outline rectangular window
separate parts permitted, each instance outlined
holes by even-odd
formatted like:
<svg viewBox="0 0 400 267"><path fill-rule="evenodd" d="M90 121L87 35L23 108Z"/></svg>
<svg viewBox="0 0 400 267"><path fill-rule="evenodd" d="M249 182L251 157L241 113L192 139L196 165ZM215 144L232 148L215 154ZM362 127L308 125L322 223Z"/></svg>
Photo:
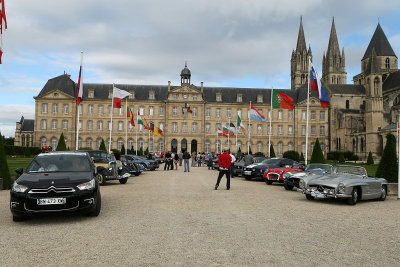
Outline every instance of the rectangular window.
<svg viewBox="0 0 400 267"><path fill-rule="evenodd" d="M44 118L44 120L42 120L41 127L42 125L41 129L46 129L47 127L47 122Z"/></svg>
<svg viewBox="0 0 400 267"><path fill-rule="evenodd" d="M177 122L173 122L172 125L172 131L175 133L178 131Z"/></svg>
<svg viewBox="0 0 400 267"><path fill-rule="evenodd" d="M316 133L316 126L311 126L311 135L315 135Z"/></svg>
<svg viewBox="0 0 400 267"><path fill-rule="evenodd" d="M69 105L68 104L64 104L63 106L63 110L64 114L68 114L69 112Z"/></svg>
<svg viewBox="0 0 400 267"><path fill-rule="evenodd" d="M173 107L172 112L172 116L177 116L178 114L178 108L177 107Z"/></svg>
<svg viewBox="0 0 400 267"><path fill-rule="evenodd" d="M242 102L242 95L237 95L237 102Z"/></svg>
<svg viewBox="0 0 400 267"><path fill-rule="evenodd" d="M48 104L47 103L43 103L42 106L42 113L47 113L48 111Z"/></svg>
<svg viewBox="0 0 400 267"><path fill-rule="evenodd" d="M101 115L103 114L104 110L103 109L103 105L99 105L98 108L98 114Z"/></svg>
<svg viewBox="0 0 400 267"><path fill-rule="evenodd" d="M263 97L262 96L258 96L257 101L258 103L262 103L263 101Z"/></svg>
<svg viewBox="0 0 400 267"><path fill-rule="evenodd" d="M252 131L253 133L252 128L252 124L249 124L248 127L248 131L251 135Z"/></svg>
<svg viewBox="0 0 400 267"><path fill-rule="evenodd" d="M154 100L155 99L155 95L154 92L150 92L149 94L149 98L150 100Z"/></svg>
<svg viewBox="0 0 400 267"><path fill-rule="evenodd" d="M90 120L88 122L88 130L93 130L93 122L94 121Z"/></svg>
<svg viewBox="0 0 400 267"><path fill-rule="evenodd" d="M211 125L208 123L207 122L205 129L206 132L209 133L210 133L211 129Z"/></svg>
<svg viewBox="0 0 400 267"><path fill-rule="evenodd" d="M97 125L98 125L97 129L100 130L102 130L103 127L102 126L103 122L102 121L98 121Z"/></svg>
<svg viewBox="0 0 400 267"><path fill-rule="evenodd" d="M222 95L218 94L216 96L216 101L219 101L217 102L221 101L221 96Z"/></svg>
<svg viewBox="0 0 400 267"><path fill-rule="evenodd" d="M140 107L139 108L139 113L142 117L144 114L144 107L142 106Z"/></svg>
<svg viewBox="0 0 400 267"><path fill-rule="evenodd" d="M325 126L320 126L320 134L321 136L325 136Z"/></svg>
<svg viewBox="0 0 400 267"><path fill-rule="evenodd" d="M89 104L88 107L88 114L93 114L93 105Z"/></svg>
<svg viewBox="0 0 400 267"><path fill-rule="evenodd" d="M219 118L221 117L221 110L222 109L218 108L216 110L216 117Z"/></svg>
<svg viewBox="0 0 400 267"><path fill-rule="evenodd" d="M111 115L113 110L112 106L110 105L108 105L108 114Z"/></svg>
<svg viewBox="0 0 400 267"><path fill-rule="evenodd" d="M161 106L159 109L159 114L160 116L164 116L164 107Z"/></svg>
<svg viewBox="0 0 400 267"><path fill-rule="evenodd" d="M67 120L63 120L62 125L63 123L63 129L67 129L68 127L68 121Z"/></svg>
<svg viewBox="0 0 400 267"><path fill-rule="evenodd" d="M206 115L205 113L206 117L211 117L211 109L210 108L206 108Z"/></svg>
<svg viewBox="0 0 400 267"><path fill-rule="evenodd" d="M112 130L112 125L111 121L108 121L108 130Z"/></svg>
<svg viewBox="0 0 400 267"><path fill-rule="evenodd" d="M291 120L293 119L293 112L294 111L290 110L288 112L288 119Z"/></svg>
<svg viewBox="0 0 400 267"><path fill-rule="evenodd" d="M151 106L149 108L149 116L154 116L154 108L155 107Z"/></svg>
<svg viewBox="0 0 400 267"><path fill-rule="evenodd" d="M261 135L262 133L262 126L263 125L259 124L257 126L257 133Z"/></svg>
<svg viewBox="0 0 400 267"><path fill-rule="evenodd" d="M192 111L192 115L193 117L197 117L198 113L198 109L197 108L193 108Z"/></svg>
<svg viewBox="0 0 400 267"><path fill-rule="evenodd" d="M124 112L125 110L123 105L121 105L121 108L119 110L119 115L124 115Z"/></svg>
<svg viewBox="0 0 400 267"><path fill-rule="evenodd" d="M320 119L321 121L325 121L325 111L320 111Z"/></svg>
<svg viewBox="0 0 400 267"><path fill-rule="evenodd" d="M316 111L311 111L311 120L316 120Z"/></svg>
<svg viewBox="0 0 400 267"><path fill-rule="evenodd" d="M306 127L304 124L302 127L302 135L306 135Z"/></svg>
<svg viewBox="0 0 400 267"><path fill-rule="evenodd" d="M197 123L193 123L192 126L192 132L196 133L197 131Z"/></svg>
<svg viewBox="0 0 400 267"><path fill-rule="evenodd" d="M52 129L57 129L57 120L52 120Z"/></svg>
<svg viewBox="0 0 400 267"><path fill-rule="evenodd" d="M198 99L197 95L193 95L193 100L197 100Z"/></svg>
<svg viewBox="0 0 400 267"><path fill-rule="evenodd" d="M118 129L119 131L123 131L123 123L124 122L120 121L118 123Z"/></svg>
<svg viewBox="0 0 400 267"><path fill-rule="evenodd" d="M293 135L293 126L288 126L288 133L289 135Z"/></svg>
<svg viewBox="0 0 400 267"><path fill-rule="evenodd" d="M88 94L89 99L90 98L94 98L94 91L90 90Z"/></svg>
<svg viewBox="0 0 400 267"><path fill-rule="evenodd" d="M283 134L283 126L282 125L278 125L278 134Z"/></svg>
<svg viewBox="0 0 400 267"><path fill-rule="evenodd" d="M183 123L182 124L182 132L186 133L187 131L187 123L185 122Z"/></svg>
<svg viewBox="0 0 400 267"><path fill-rule="evenodd" d="M80 120L78 124L79 130L82 130L82 120Z"/></svg>
<svg viewBox="0 0 400 267"><path fill-rule="evenodd" d="M230 118L231 118L231 110L229 107L227 110L227 117Z"/></svg>
<svg viewBox="0 0 400 267"><path fill-rule="evenodd" d="M306 120L307 119L307 115L306 111L302 111L302 120Z"/></svg>
<svg viewBox="0 0 400 267"><path fill-rule="evenodd" d="M58 104L53 104L53 114L57 114L58 112Z"/></svg>
<svg viewBox="0 0 400 267"><path fill-rule="evenodd" d="M281 120L283 119L283 110L278 110L278 119Z"/></svg>
<svg viewBox="0 0 400 267"><path fill-rule="evenodd" d="M174 100L177 100L178 98L178 94L174 94L173 97Z"/></svg>

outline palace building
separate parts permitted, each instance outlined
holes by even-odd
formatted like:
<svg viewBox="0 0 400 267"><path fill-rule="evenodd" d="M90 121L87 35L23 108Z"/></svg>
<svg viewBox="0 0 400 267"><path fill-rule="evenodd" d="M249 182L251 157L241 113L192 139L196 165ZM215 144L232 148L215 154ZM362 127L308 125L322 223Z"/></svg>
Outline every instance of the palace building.
<svg viewBox="0 0 400 267"><path fill-rule="evenodd" d="M296 49L292 51L291 64L291 89L278 89L294 99L294 110L271 109L271 99L272 89L260 88L208 87L202 81L200 85L192 85L191 80L191 72L186 64L180 74L181 84L149 85L115 84L116 87L132 94L123 104L122 109L112 109L112 84L83 83L83 100L79 108L80 116L79 147L99 148L102 138L106 143L111 142L112 148L121 149L123 144L129 148L157 151L176 151L219 152L222 147L229 147L234 151L239 148L246 153L249 145L252 152L261 152L268 155L269 132L276 155L281 156L286 151L291 150L306 153L306 135L308 58L312 58L311 47L306 47L305 35L301 18ZM370 151L378 158L382 153L386 133L396 131L396 121L400 107L400 72L398 68L397 58L379 23L361 62L361 73L353 78L354 84L347 84L344 48L340 51L334 21L333 19L327 49L323 57L322 81L330 102L329 108L323 109L314 91L310 96L308 155L311 155L314 143L318 137L323 153L331 151L352 151L364 160ZM15 136L15 145L28 146L57 145L59 136L63 133L68 147L75 148L77 122L76 90L77 84L66 74L48 80L35 99L35 121L22 119L17 124ZM153 123L163 130L164 137L153 136L139 124L133 127L126 123L126 105L132 107L136 118L137 112L149 122ZM227 125L231 119L235 126L238 112L250 136L239 131L231 138L217 136L217 129ZM267 118L267 122L248 121L247 113L250 108L250 102ZM111 112L113 112L112 139L109 138ZM193 113L183 112L185 105L189 105ZM268 114L272 114L272 127L269 128ZM128 126L128 140L125 144L125 132Z"/></svg>

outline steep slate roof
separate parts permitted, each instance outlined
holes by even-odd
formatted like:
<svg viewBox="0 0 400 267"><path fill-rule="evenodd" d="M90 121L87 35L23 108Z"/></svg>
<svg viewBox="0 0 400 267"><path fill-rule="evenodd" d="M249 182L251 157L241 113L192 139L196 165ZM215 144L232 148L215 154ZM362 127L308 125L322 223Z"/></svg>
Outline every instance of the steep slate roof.
<svg viewBox="0 0 400 267"><path fill-rule="evenodd" d="M32 119L24 119L21 126L21 132L33 132L34 130L34 120Z"/></svg>
<svg viewBox="0 0 400 267"><path fill-rule="evenodd" d="M168 96L168 86L158 85L140 85L118 84L114 84L115 87L129 92L134 90L135 94L135 99L140 100L149 100L149 91L155 91L155 100L167 100ZM87 98L89 88L94 90L94 97L98 99L108 99L109 91L113 89L113 85L111 84L83 83L84 92L83 99ZM176 88L176 87L171 87L171 89Z"/></svg>
<svg viewBox="0 0 400 267"><path fill-rule="evenodd" d="M383 92L390 91L396 89L400 89L400 71L396 71L396 72L391 73L384 82L383 85Z"/></svg>
<svg viewBox="0 0 400 267"><path fill-rule="evenodd" d="M55 89L58 89L63 92L73 97L75 97L76 93L75 94L76 83L71 80L69 75L65 74L56 77L48 80L48 81L40 92L38 96L38 97L42 96Z"/></svg>
<svg viewBox="0 0 400 267"><path fill-rule="evenodd" d="M390 44L379 23L378 23L377 27L372 38L364 55L362 59L363 60L367 58L371 57L373 48L375 49L375 52L377 56L396 56Z"/></svg>
<svg viewBox="0 0 400 267"><path fill-rule="evenodd" d="M362 85L342 84L330 84L323 87L326 89L326 93L329 95L336 94L346 94L361 95L365 95L365 87Z"/></svg>
<svg viewBox="0 0 400 267"><path fill-rule="evenodd" d="M294 94L293 96L288 94L290 96L294 99L294 103L297 104L299 103L307 100L307 94L308 90L307 88L307 84L304 84L296 90L291 90ZM310 91L310 97L313 97L318 98L318 95L316 91ZM286 93L285 91L284 93Z"/></svg>

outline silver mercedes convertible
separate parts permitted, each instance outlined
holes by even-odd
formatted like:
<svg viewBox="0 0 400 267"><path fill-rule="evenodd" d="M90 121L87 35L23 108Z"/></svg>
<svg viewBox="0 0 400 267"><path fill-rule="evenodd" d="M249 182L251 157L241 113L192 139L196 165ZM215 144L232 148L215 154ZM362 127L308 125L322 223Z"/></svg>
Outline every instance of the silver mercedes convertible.
<svg viewBox="0 0 400 267"><path fill-rule="evenodd" d="M363 167L348 165L338 165L330 175L326 175L310 179L307 177L300 179L299 184L300 189L306 196L307 200L312 200L320 198L330 198L347 199L347 203L354 206L359 200L376 199L383 201L385 200L388 192L388 183L386 179L367 176L367 171Z"/></svg>

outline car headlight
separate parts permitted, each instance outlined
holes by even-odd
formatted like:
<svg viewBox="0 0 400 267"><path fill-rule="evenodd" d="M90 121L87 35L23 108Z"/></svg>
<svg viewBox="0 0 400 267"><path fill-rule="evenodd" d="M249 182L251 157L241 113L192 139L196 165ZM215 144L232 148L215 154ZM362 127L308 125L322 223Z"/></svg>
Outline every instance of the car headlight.
<svg viewBox="0 0 400 267"><path fill-rule="evenodd" d="M305 183L304 179L300 179L299 184L299 188L300 188L304 189L305 187Z"/></svg>
<svg viewBox="0 0 400 267"><path fill-rule="evenodd" d="M77 186L78 189L81 190L89 190L94 188L95 186L95 180L93 179L88 182L84 183L83 183Z"/></svg>
<svg viewBox="0 0 400 267"><path fill-rule="evenodd" d="M14 182L12 187L12 191L19 193L22 193L24 192L29 188L23 185L18 184L15 182Z"/></svg>
<svg viewBox="0 0 400 267"><path fill-rule="evenodd" d="M338 187L338 192L340 193L344 193L345 189L345 186L343 182L341 182L340 184L339 182L337 189Z"/></svg>
<svg viewBox="0 0 400 267"><path fill-rule="evenodd" d="M287 179L291 176L290 175L289 173L285 173L284 175L283 173L283 178Z"/></svg>

